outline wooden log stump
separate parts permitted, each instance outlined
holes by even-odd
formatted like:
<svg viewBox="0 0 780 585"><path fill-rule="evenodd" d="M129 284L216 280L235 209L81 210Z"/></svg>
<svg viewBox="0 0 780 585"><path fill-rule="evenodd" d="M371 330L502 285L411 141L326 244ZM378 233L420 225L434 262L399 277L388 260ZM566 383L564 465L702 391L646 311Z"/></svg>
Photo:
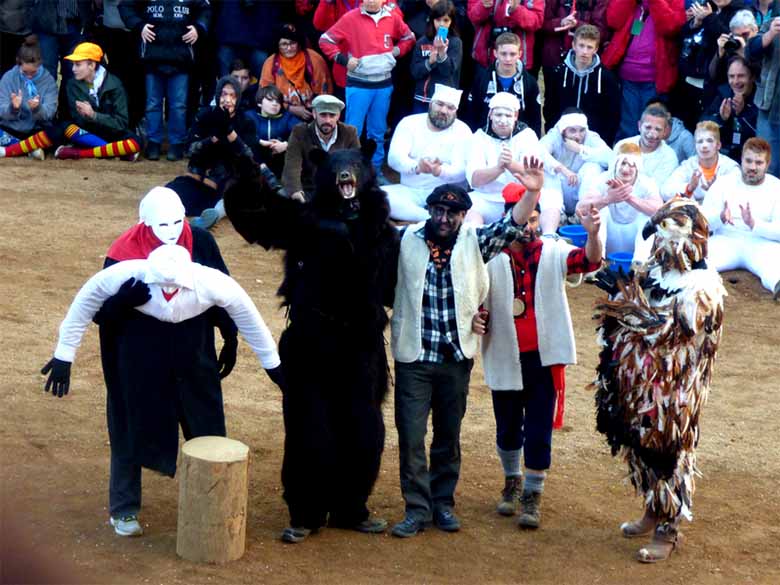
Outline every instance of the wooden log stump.
<svg viewBox="0 0 780 585"><path fill-rule="evenodd" d="M239 559L245 551L246 519L248 492L249 447L239 441L217 436L207 436L193 439L183 444L178 472L179 478L178 524L177 533L177 554L191 562L223 563Z"/></svg>

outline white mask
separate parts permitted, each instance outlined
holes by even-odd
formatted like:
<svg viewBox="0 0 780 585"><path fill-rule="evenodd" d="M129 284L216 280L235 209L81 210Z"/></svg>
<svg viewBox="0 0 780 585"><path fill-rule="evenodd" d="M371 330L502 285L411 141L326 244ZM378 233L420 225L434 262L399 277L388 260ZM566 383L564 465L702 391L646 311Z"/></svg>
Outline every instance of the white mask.
<svg viewBox="0 0 780 585"><path fill-rule="evenodd" d="M139 207L139 213L140 221L151 228L156 237L164 244L176 244L182 232L184 225L185 210L177 193L171 189L164 187L154 187L142 200Z"/></svg>

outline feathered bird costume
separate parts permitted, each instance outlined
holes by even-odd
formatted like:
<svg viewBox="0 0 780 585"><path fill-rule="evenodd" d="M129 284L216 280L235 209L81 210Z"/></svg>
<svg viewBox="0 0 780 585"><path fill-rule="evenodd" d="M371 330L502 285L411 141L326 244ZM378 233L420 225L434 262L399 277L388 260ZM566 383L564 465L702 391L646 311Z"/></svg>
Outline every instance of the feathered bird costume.
<svg viewBox="0 0 780 585"><path fill-rule="evenodd" d="M646 511L655 519L657 535L665 527L676 535L676 527L682 517L690 520L696 468L695 448L699 439L699 415L708 395L716 353L721 335L725 290L719 275L706 267L708 223L697 205L689 199L675 198L663 206L646 225L643 236L656 235L650 260L635 274L600 273L598 284L610 293L609 298L596 306L597 331L602 348L595 382L598 431L605 435L614 455L621 451L629 467L629 476L638 493L644 497Z"/></svg>

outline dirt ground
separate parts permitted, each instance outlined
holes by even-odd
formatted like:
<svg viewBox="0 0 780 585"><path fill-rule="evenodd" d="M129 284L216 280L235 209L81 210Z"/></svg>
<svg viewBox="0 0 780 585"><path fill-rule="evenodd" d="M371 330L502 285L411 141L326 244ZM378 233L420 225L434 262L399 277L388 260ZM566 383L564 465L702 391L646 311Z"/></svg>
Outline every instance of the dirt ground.
<svg viewBox="0 0 780 585"><path fill-rule="evenodd" d="M70 395L60 401L44 393L39 370L52 354L60 322L80 285L102 265L104 252L115 237L137 220L137 202L150 187L165 182L184 169L183 164L109 161L0 160L0 318L3 334L3 374L0 388L4 582L48 575L51 582L187 584L191 583L612 583L691 584L780 583L780 499L776 493L780 478L780 367L778 358L780 307L752 274L728 273L725 331L703 424L694 522L685 527L686 546L666 564L642 567L633 558L640 543L620 538L618 525L640 513L641 504L623 480L625 465L612 457L595 429L592 394L584 387L592 379L597 351L591 314L598 290L587 285L570 291L580 364L569 369L565 429L555 434L553 463L544 498L543 527L535 532L519 532L512 520L497 516L493 509L503 482L494 444L494 425L490 397L479 366L474 372L462 439L463 468L456 496L463 529L455 535L433 529L407 540L327 529L298 546L283 545L277 537L288 520L280 489L283 432L280 395L242 342L237 366L223 384L228 435L251 446L247 551L241 560L224 566L197 565L175 555L178 483L150 472L144 474L143 538L117 538L107 522L108 442L105 421L105 400L95 327L91 327L76 359ZM249 291L276 337L284 323L274 294L280 279L280 255L247 246L225 220L213 230L234 277ZM385 406L388 435L381 475L369 503L375 514L395 523L404 516L398 477L398 454L391 393ZM325 478L311 477L312 491Z"/></svg>

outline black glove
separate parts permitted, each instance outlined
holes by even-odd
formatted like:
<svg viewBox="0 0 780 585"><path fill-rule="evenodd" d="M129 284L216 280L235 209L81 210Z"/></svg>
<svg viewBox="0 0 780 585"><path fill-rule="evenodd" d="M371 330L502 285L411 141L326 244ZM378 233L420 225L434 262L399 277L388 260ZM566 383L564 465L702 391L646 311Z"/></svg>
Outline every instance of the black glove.
<svg viewBox="0 0 780 585"><path fill-rule="evenodd" d="M282 365L276 367L271 369L266 369L266 372L271 380L284 392L286 389L286 382L283 370Z"/></svg>
<svg viewBox="0 0 780 585"><path fill-rule="evenodd" d="M214 136L221 141L227 141L227 137L233 130L233 123L229 112L217 106L206 112L202 116L199 121L198 135L205 137Z"/></svg>
<svg viewBox="0 0 780 585"><path fill-rule="evenodd" d="M230 337L225 339L217 361L220 379L223 379L229 375L235 366L237 358L237 353L238 341L237 337Z"/></svg>
<svg viewBox="0 0 780 585"><path fill-rule="evenodd" d="M51 391L53 396L61 397L68 393L69 389L70 380L71 362L60 360L56 358L52 358L41 370L42 375L50 374L43 389L47 392Z"/></svg>
<svg viewBox="0 0 780 585"><path fill-rule="evenodd" d="M119 319L129 310L146 303L151 299L151 295L148 285L144 282L131 277L123 283L117 293L105 301L96 320L97 324L101 324Z"/></svg>

